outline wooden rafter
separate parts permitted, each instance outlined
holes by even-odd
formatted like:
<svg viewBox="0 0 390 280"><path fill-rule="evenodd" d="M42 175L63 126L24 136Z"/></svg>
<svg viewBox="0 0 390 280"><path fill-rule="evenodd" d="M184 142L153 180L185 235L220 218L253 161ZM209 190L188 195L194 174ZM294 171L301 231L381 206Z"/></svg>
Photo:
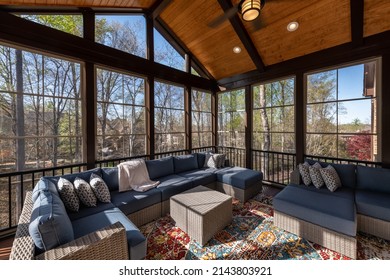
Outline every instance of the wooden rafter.
<svg viewBox="0 0 390 280"><path fill-rule="evenodd" d="M192 65L194 69L204 76L211 80L215 80L213 76L211 74L199 61L191 52L186 46L176 35L163 20L159 17L158 16L155 20L155 27L164 37L169 39L170 44L180 53L183 54L183 53L189 55L189 56L194 63L193 65Z"/></svg>
<svg viewBox="0 0 390 280"><path fill-rule="evenodd" d="M237 14L235 15L229 19L231 24L247 51L258 71L263 72L265 71L265 66L257 50L257 49L251 39L250 36L242 22ZM233 7L233 6L230 0L217 0L224 11L225 12L226 12Z"/></svg>
<svg viewBox="0 0 390 280"><path fill-rule="evenodd" d="M156 19L162 12L172 1L173 0L157 0L150 8L149 15L152 19Z"/></svg>

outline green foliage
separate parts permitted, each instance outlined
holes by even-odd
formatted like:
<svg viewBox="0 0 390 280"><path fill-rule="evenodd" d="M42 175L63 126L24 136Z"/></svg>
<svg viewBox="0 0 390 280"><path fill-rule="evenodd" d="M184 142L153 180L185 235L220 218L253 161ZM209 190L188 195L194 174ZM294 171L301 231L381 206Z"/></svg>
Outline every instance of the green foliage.
<svg viewBox="0 0 390 280"><path fill-rule="evenodd" d="M81 15L23 15L22 17L49 27L81 37L83 36L83 20Z"/></svg>

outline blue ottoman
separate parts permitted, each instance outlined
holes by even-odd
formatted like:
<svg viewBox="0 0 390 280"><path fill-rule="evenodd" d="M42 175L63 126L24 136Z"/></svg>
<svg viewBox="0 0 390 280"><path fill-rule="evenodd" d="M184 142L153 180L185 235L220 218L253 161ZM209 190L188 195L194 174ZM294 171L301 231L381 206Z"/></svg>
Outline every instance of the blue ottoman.
<svg viewBox="0 0 390 280"><path fill-rule="evenodd" d="M262 172L257 171L240 167L232 167L228 168L224 168L215 172L217 176L217 190L221 191L234 197L244 202L251 198L257 194L262 190L262 182L263 176Z"/></svg>

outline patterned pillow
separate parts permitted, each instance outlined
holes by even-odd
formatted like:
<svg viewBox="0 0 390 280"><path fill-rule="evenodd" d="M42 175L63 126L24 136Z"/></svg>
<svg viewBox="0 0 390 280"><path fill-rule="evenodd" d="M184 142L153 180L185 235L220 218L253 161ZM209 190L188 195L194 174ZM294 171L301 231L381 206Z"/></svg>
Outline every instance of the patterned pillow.
<svg viewBox="0 0 390 280"><path fill-rule="evenodd" d="M300 174L302 178L303 183L307 186L309 186L312 182L310 175L309 168L310 164L306 162L302 164L297 165L299 166L298 167Z"/></svg>
<svg viewBox="0 0 390 280"><path fill-rule="evenodd" d="M90 179L90 185L97 199L102 202L107 203L111 202L110 192L108 187L107 185L101 177L93 173L92 172Z"/></svg>
<svg viewBox="0 0 390 280"><path fill-rule="evenodd" d="M224 167L225 163L226 155L224 154L213 154L214 157L216 157L217 164L217 168L219 168Z"/></svg>
<svg viewBox="0 0 390 280"><path fill-rule="evenodd" d="M322 187L325 183L322 177L320 170L322 167L317 161L316 163L310 166L309 167L309 171L312 183L318 189Z"/></svg>
<svg viewBox="0 0 390 280"><path fill-rule="evenodd" d="M205 167L214 168L219 168L224 167L226 156L225 154L207 154L206 157L205 163Z"/></svg>
<svg viewBox="0 0 390 280"><path fill-rule="evenodd" d="M336 189L341 187L341 181L338 175L336 170L330 165L329 165L325 168L320 169L321 174L327 188L332 192L334 192Z"/></svg>
<svg viewBox="0 0 390 280"><path fill-rule="evenodd" d="M57 187L58 185L58 191L62 200L64 204L67 209L74 212L78 212L79 211L80 203L79 199L76 193L73 185L70 181L66 179L61 177L58 182Z"/></svg>
<svg viewBox="0 0 390 280"><path fill-rule="evenodd" d="M96 207L97 203L97 199L89 183L82 179L78 177L76 177L74 181L74 185L76 190L76 192L80 200L85 206L90 207Z"/></svg>

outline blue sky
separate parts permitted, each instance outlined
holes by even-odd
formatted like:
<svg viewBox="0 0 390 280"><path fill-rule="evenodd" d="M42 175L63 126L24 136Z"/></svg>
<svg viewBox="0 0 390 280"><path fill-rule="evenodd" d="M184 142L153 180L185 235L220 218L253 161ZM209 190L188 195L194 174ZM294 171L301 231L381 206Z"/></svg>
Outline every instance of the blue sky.
<svg viewBox="0 0 390 280"><path fill-rule="evenodd" d="M341 100L350 99L363 98L364 65L363 63L358 65L350 66L351 67L340 68L338 72L338 99ZM344 102L342 103L347 113L345 114L339 115L339 123L350 123L355 119L359 119L363 123L371 123L371 99L367 97L367 99L359 101Z"/></svg>

